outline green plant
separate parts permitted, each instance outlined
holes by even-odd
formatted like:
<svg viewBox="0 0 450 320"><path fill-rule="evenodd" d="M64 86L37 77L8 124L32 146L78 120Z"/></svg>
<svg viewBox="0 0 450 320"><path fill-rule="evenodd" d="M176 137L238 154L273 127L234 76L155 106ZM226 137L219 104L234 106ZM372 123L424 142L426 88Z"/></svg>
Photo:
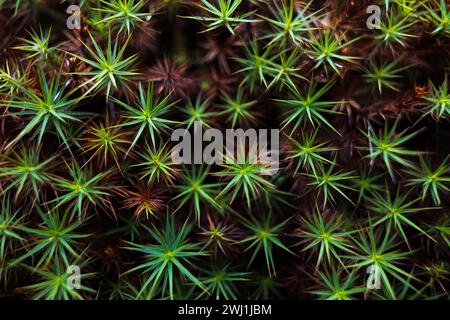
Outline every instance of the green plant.
<svg viewBox="0 0 450 320"><path fill-rule="evenodd" d="M62 194L52 201L55 205L55 209L67 204L72 210L73 214L77 214L81 218L86 212L88 208L87 204L91 203L95 206L106 206L110 203L107 198L110 194L108 190L112 189L108 185L105 180L110 173L109 171L94 174L92 167L81 168L75 161L70 164L66 164L70 178L54 177L53 178L56 188L62 191Z"/></svg>
<svg viewBox="0 0 450 320"><path fill-rule="evenodd" d="M20 208L14 211L7 198L2 202L0 214L0 283L7 284L10 271L11 263L15 258L15 255L20 244L24 242L24 239L21 231L24 226L25 215L20 212Z"/></svg>
<svg viewBox="0 0 450 320"><path fill-rule="evenodd" d="M94 9L106 14L106 17L97 23L103 23L105 22L119 25L119 34L125 30L130 34L136 26L143 22L143 18L150 16L149 13L142 13L140 12L145 5L145 1L139 0L114 0L110 1L100 0L102 7Z"/></svg>
<svg viewBox="0 0 450 320"><path fill-rule="evenodd" d="M282 297L280 290L282 285L280 281L274 277L261 274L262 275L258 275L254 282L255 288L254 293L250 295L250 299L262 300L260 299L267 300L270 296L278 297Z"/></svg>
<svg viewBox="0 0 450 320"><path fill-rule="evenodd" d="M217 197L218 199L230 192L230 202L234 201L240 193L243 193L246 201L247 207L251 208L251 200L257 199L261 194L262 191L274 188L274 185L264 177L261 175L269 171L268 165L260 162L256 154L256 150L254 146L251 146L247 154L241 155L246 151L240 150L241 154L238 153L237 157L231 157L224 155L226 163L219 165L225 170L219 171L216 175L223 178L225 187L222 190Z"/></svg>
<svg viewBox="0 0 450 320"><path fill-rule="evenodd" d="M438 89L431 81L430 84L431 90L429 96L424 97L426 104L427 109L425 114L430 115L434 118L438 120L445 117L450 113L450 94L448 90L447 73L445 79L441 86Z"/></svg>
<svg viewBox="0 0 450 320"><path fill-rule="evenodd" d="M187 204L193 209L197 223L200 223L201 215L202 211L201 206L204 203L215 209L220 209L220 205L214 199L218 189L222 185L219 183L206 183L206 179L208 176L209 169L206 167L201 167L197 169L195 165L189 171L186 167L180 175L181 182L175 185L175 189L179 192L172 200L180 202L176 210L177 211L183 206Z"/></svg>
<svg viewBox="0 0 450 320"><path fill-rule="evenodd" d="M204 243L204 249L212 247L212 252L215 257L219 252L219 251L225 255L227 254L228 250L232 245L236 244L236 241L231 237L235 234L233 226L227 223L221 219L218 222L214 221L211 215L207 215L207 219L208 223L207 227L202 227L200 234L205 238Z"/></svg>
<svg viewBox="0 0 450 320"><path fill-rule="evenodd" d="M36 300L83 300L94 294L96 291L82 283L79 288L70 285L70 280L71 274L67 272L67 266L56 262L43 267L34 271L39 278L39 282L28 285L20 288L20 291L31 294L31 299ZM96 274L83 272L80 276L80 283L92 277ZM87 265L87 261L83 262L71 261L71 265L76 265L83 269Z"/></svg>
<svg viewBox="0 0 450 320"><path fill-rule="evenodd" d="M385 188L385 195L383 196L376 192L370 197L368 197L368 209L380 215L373 220L373 226L376 226L380 224L386 224L386 229L389 233L391 230L399 232L405 242L409 247L408 237L405 232L403 226L408 226L415 229L426 236L430 237L427 233L410 219L407 215L416 215L421 212L430 210L434 208L421 208L413 206L421 199L415 199L408 202L407 199L410 193L400 194L399 188L394 196L392 196L388 188Z"/></svg>
<svg viewBox="0 0 450 320"><path fill-rule="evenodd" d="M259 16L271 24L273 30L274 31L263 36L271 41L267 45L277 44L283 47L289 44L296 44L308 42L307 32L314 30L313 24L313 20L318 14L318 12L308 14L307 12L313 1L311 1L299 10L297 10L293 0L281 0L281 6L276 2L274 3L274 7L269 7L274 18L270 18L265 16Z"/></svg>
<svg viewBox="0 0 450 320"><path fill-rule="evenodd" d="M227 121L234 128L238 126L248 126L256 121L255 115L250 112L251 108L258 102L256 101L248 101L244 98L244 94L240 89L237 93L235 98L230 97L229 95L225 94L223 96L224 105L220 106L223 110L217 115L223 115L227 116Z"/></svg>
<svg viewBox="0 0 450 320"><path fill-rule="evenodd" d="M42 221L41 227L37 228L22 227L21 231L25 233L34 239L32 248L28 250L14 261L14 265L32 257L36 260L34 267L37 269L54 261L61 261L66 268L70 265L69 261L80 259L82 253L80 241L91 235L79 231L82 225L81 220L71 221L71 215L70 210L61 211L57 210L50 212L44 212L41 208L36 207L37 212ZM40 257L38 261L36 257Z"/></svg>
<svg viewBox="0 0 450 320"><path fill-rule="evenodd" d="M56 159L52 157L42 161L39 159L40 149L38 148L26 149L22 146L19 152L12 151L12 154L7 157L5 162L0 164L0 176L10 183L2 192L2 195L15 188L15 200L26 191L33 190L35 199L38 199L41 193L41 189L45 184L49 184L51 180L46 170L49 166L49 164Z"/></svg>
<svg viewBox="0 0 450 320"><path fill-rule="evenodd" d="M399 13L400 14L404 16L410 16L416 19L422 14L424 14L423 7L422 9L423 4L427 1L423 0L394 0L394 2Z"/></svg>
<svg viewBox="0 0 450 320"><path fill-rule="evenodd" d="M347 267L356 269L373 267L379 275L382 286L388 292L390 299L395 299L396 297L392 283L393 279L400 281L406 287L413 288L409 280L414 278L410 273L399 266L410 254L399 249L395 249L398 244L395 239L390 233L380 228L376 228L369 222L369 227L359 232L358 238L353 238L358 250L358 254L348 256L354 262Z"/></svg>
<svg viewBox="0 0 450 320"><path fill-rule="evenodd" d="M343 266L345 266L341 258L342 253L352 253L352 246L350 240L350 236L352 232L346 231L343 228L342 215L337 215L324 218L321 211L317 207L314 213L307 218L300 216L301 225L298 231L298 236L302 239L299 244L303 247L302 251L314 252L317 257L316 270L325 260L328 265L332 265L334 260L338 261Z"/></svg>
<svg viewBox="0 0 450 320"><path fill-rule="evenodd" d="M424 200L427 196L431 195L432 200L435 205L440 205L441 201L440 194L441 194L450 190L448 185L450 182L450 176L446 176L447 173L449 173L449 168L447 163L448 157L438 166L433 170L431 164L425 160L422 156L419 157L420 163L420 168L416 168L407 171L411 177L408 181L408 186L416 186L420 185L422 190L421 195L421 199Z"/></svg>
<svg viewBox="0 0 450 320"><path fill-rule="evenodd" d="M35 91L25 87L18 83L14 84L19 88L21 95L13 96L11 100L3 100L2 103L16 111L10 113L10 116L22 116L28 119L28 123L20 132L9 144L11 147L26 135L32 133L32 137L37 138L37 144L41 144L44 134L51 128L62 142L69 148L70 135L67 129L68 122L79 122L85 114L79 112L73 111L74 106L80 99L70 99L70 93L65 93L65 85L61 85L62 75L59 71L49 82L43 70L38 69L39 91Z"/></svg>
<svg viewBox="0 0 450 320"><path fill-rule="evenodd" d="M337 132L335 128L327 121L323 114L335 114L336 112L329 107L333 106L339 102L335 101L321 101L321 99L333 86L334 82L329 82L324 86L317 90L316 89L316 84L311 80L306 93L306 95L296 91L291 93L294 95L292 100L277 99L276 101L281 104L286 105L291 109L287 111L282 123L284 129L291 124L292 128L290 134L291 135L305 123L308 122L313 126L317 126L323 124L328 127Z"/></svg>
<svg viewBox="0 0 450 320"><path fill-rule="evenodd" d="M327 300L354 300L357 295L365 292L365 288L358 286L357 282L359 279L356 272L351 272L347 274L343 275L345 273L341 270L335 270L334 267L330 273L325 273L319 272L320 278L316 281L318 284L318 288L310 292L315 295L317 295L320 299Z"/></svg>
<svg viewBox="0 0 450 320"><path fill-rule="evenodd" d="M114 45L111 36L111 30L108 30L107 48L104 52L102 47L97 43L91 34L89 34L93 49L87 44L82 42L84 47L92 58L86 58L70 52L67 53L92 67L92 71L75 72L72 74L90 77L78 87L85 88L89 87L84 94L84 97L91 93L97 92L106 88L106 98L108 99L111 93L119 88L124 89L129 89L129 84L130 78L139 74L132 69L133 64L137 58L137 53L126 58L124 57L124 53L127 47L130 37L119 47L120 41L116 38Z"/></svg>
<svg viewBox="0 0 450 320"><path fill-rule="evenodd" d="M148 182L158 182L163 181L168 184L172 183L172 180L178 175L178 171L172 161L166 144L157 148L151 148L148 144L146 147L145 153L138 153L144 161L138 163L132 166L137 167L143 167L140 179L144 179L148 176Z"/></svg>
<svg viewBox="0 0 450 320"><path fill-rule="evenodd" d="M145 227L156 244L150 244L129 243L127 249L135 251L144 255L146 261L127 271L126 273L141 271L148 275L138 295L139 296L150 286L151 292L154 293L161 287L163 297L168 293L170 298L174 299L174 281L175 273L179 273L188 279L194 285L206 291L207 287L196 277L192 273L188 268L193 266L193 259L208 254L202 251L199 243L193 243L188 240L188 236L191 226L185 222L180 228L176 228L173 219L167 216L164 231L159 230L155 227L151 229L147 227Z"/></svg>
<svg viewBox="0 0 450 320"><path fill-rule="evenodd" d="M336 162L334 160L329 166L326 170L323 165L319 165L319 172L311 174L304 174L312 179L312 181L308 183L308 185L320 190L320 192L323 197L323 209L328 204L329 200L336 204L336 200L334 196L336 193L348 200L351 204L355 205L346 193L345 190L354 191L356 190L348 185L347 181L350 181L356 177L352 175L354 172L344 172L340 170L336 172L334 170Z"/></svg>
<svg viewBox="0 0 450 320"><path fill-rule="evenodd" d="M94 158L97 157L103 168L107 167L108 161L111 157L113 159L119 169L120 169L119 160L118 162L119 155L125 155L127 150L125 146L130 143L127 138L127 133L120 131L120 127L109 125L108 121L106 124L101 123L90 126L85 133L84 143L82 147L86 153L90 153L92 154L88 161L88 162Z"/></svg>
<svg viewBox="0 0 450 320"><path fill-rule="evenodd" d="M396 44L406 47L409 39L418 37L410 29L416 24L416 20L411 19L410 20L411 16L402 16L394 11L391 13L386 14L385 18L381 20L379 34L375 36L375 39L380 41L380 45L383 44L385 48L390 48L392 52L394 52Z"/></svg>
<svg viewBox="0 0 450 320"><path fill-rule="evenodd" d="M146 91L143 89L141 84L139 84L139 93L136 97L138 102L136 108L115 98L111 99L117 104L125 109L122 117L126 120L117 126L122 127L139 125L139 128L128 151L129 152L135 145L141 136L144 130L148 130L152 142L152 146L156 147L156 136L161 133L169 129L171 124L178 123L165 117L170 110L177 102L169 102L171 96L170 94L161 99L155 96L153 83L150 83L147 87Z"/></svg>
<svg viewBox="0 0 450 320"><path fill-rule="evenodd" d="M446 246L450 248L450 220L448 217L444 217L437 221L432 225L428 225L427 228L428 233L435 235L435 238L442 243L444 247Z"/></svg>
<svg viewBox="0 0 450 320"><path fill-rule="evenodd" d="M268 78L270 73L277 73L276 65L270 55L272 48L271 46L267 46L264 50L260 49L257 41L253 40L244 49L244 58L236 57L235 60L243 66L236 73L245 73L240 85L248 85L251 93L255 92L257 86L264 85L266 89L269 87Z"/></svg>
<svg viewBox="0 0 450 320"><path fill-rule="evenodd" d="M300 80L308 80L300 74L301 66L299 63L300 55L298 49L293 49L288 56L287 51L284 51L278 55L279 57L279 62L274 62L273 67L267 69L267 73L272 77L272 81L268 84L268 90L276 85L281 92L285 87L295 91L296 87L296 82Z"/></svg>
<svg viewBox="0 0 450 320"><path fill-rule="evenodd" d="M18 65L13 65L6 61L6 63L0 70L0 92L10 96L17 95L20 91L20 87L26 86L29 82L29 77L28 70L24 70Z"/></svg>
<svg viewBox="0 0 450 320"><path fill-rule="evenodd" d="M237 300L238 294L238 290L235 283L249 280L248 275L250 274L243 272L235 272L229 271L230 267L229 264L222 267L216 268L206 273L208 274L200 279L205 285L207 287L207 291L202 292L197 298L201 298L206 295L207 292L217 300L223 299L230 300L230 299Z"/></svg>
<svg viewBox="0 0 450 320"><path fill-rule="evenodd" d="M232 34L235 34L234 28L237 24L242 23L254 22L257 20L246 19L254 13L252 12L248 12L244 14L240 15L236 14L238 8L242 1L240 0L216 0L215 5L208 0L201 0L201 4L198 4L198 6L209 14L209 16L185 16L184 18L192 19L200 21L205 22L207 28L205 32L211 31L219 28L224 27Z"/></svg>
<svg viewBox="0 0 450 320"><path fill-rule="evenodd" d="M183 121L183 124L185 124L187 129L190 129L194 124L194 122L199 122L203 127L210 128L214 118L218 115L218 113L210 110L210 98L203 99L200 93L193 102L191 99L189 99L186 106L180 107L180 111L184 113L186 120Z"/></svg>
<svg viewBox="0 0 450 320"><path fill-rule="evenodd" d="M385 61L379 65L370 60L367 67L364 71L364 76L367 83L371 84L373 87L378 89L379 94L382 94L382 88L388 88L395 91L399 91L399 87L397 81L403 77L398 74L408 67L397 68L398 61L394 61L389 63Z"/></svg>
<svg viewBox="0 0 450 320"><path fill-rule="evenodd" d="M363 199L367 199L369 195L374 193L383 190L383 186L375 182L380 179L384 175L380 174L376 175L371 175L370 170L366 168L359 169L359 175L355 178L354 185L355 189L359 190L358 199L358 205Z"/></svg>
<svg viewBox="0 0 450 320"><path fill-rule="evenodd" d="M28 32L30 39L20 39L25 43L22 45L14 48L20 50L28 52L26 59L28 59L36 61L48 59L49 55L56 49L49 46L49 43L51 35L51 28L46 33L40 27L40 33L38 34L33 30L32 32Z"/></svg>
<svg viewBox="0 0 450 320"><path fill-rule="evenodd" d="M434 29L431 34L437 34L442 33L450 35L450 10L447 9L447 5L444 0L439 1L435 0L433 2L437 8L437 10L429 6L425 6L427 13L426 17L429 22L434 25Z"/></svg>
<svg viewBox="0 0 450 320"><path fill-rule="evenodd" d="M292 253L282 242L279 237L284 226L288 223L289 219L286 220L278 224L274 224L272 220L272 215L270 212L261 220L252 215L247 219L242 217L243 225L252 233L240 241L242 243L249 243L245 251L252 249L253 253L249 264L253 263L258 254L262 252L264 255L268 271L270 276L276 276L276 270L273 255L274 248L277 247L287 252Z"/></svg>
<svg viewBox="0 0 450 320"><path fill-rule="evenodd" d="M378 158L382 159L392 179L394 179L394 174L393 163L397 163L405 167L412 168L414 167L413 163L405 158L405 156L413 156L418 154L418 152L409 150L401 146L420 133L421 130L409 133L405 130L399 133L396 132L399 123L398 119L390 129L386 123L383 131L380 130L377 136L369 125L368 133L362 132L368 140L370 146L363 148L371 152L366 157L371 159L372 162Z"/></svg>
<svg viewBox="0 0 450 320"><path fill-rule="evenodd" d="M316 138L319 131L317 128L315 131L310 134L302 133L298 140L288 136L288 138L292 143L292 147L288 151L289 156L286 157L287 160L292 159L296 162L294 173L298 173L301 168L305 169L307 171L312 171L314 175L317 173L316 168L321 164L328 163L332 163L332 162L320 154L335 151L335 149L328 147L323 147L327 144L326 142L320 143L316 143Z"/></svg>
<svg viewBox="0 0 450 320"><path fill-rule="evenodd" d="M315 62L315 69L321 66L323 66L328 73L330 67L335 72L339 75L344 62L351 63L360 58L341 53L344 49L348 49L350 45L359 40L359 38L355 38L344 42L346 34L344 33L338 35L336 29L325 28L317 37L311 37L309 48L306 52Z"/></svg>

